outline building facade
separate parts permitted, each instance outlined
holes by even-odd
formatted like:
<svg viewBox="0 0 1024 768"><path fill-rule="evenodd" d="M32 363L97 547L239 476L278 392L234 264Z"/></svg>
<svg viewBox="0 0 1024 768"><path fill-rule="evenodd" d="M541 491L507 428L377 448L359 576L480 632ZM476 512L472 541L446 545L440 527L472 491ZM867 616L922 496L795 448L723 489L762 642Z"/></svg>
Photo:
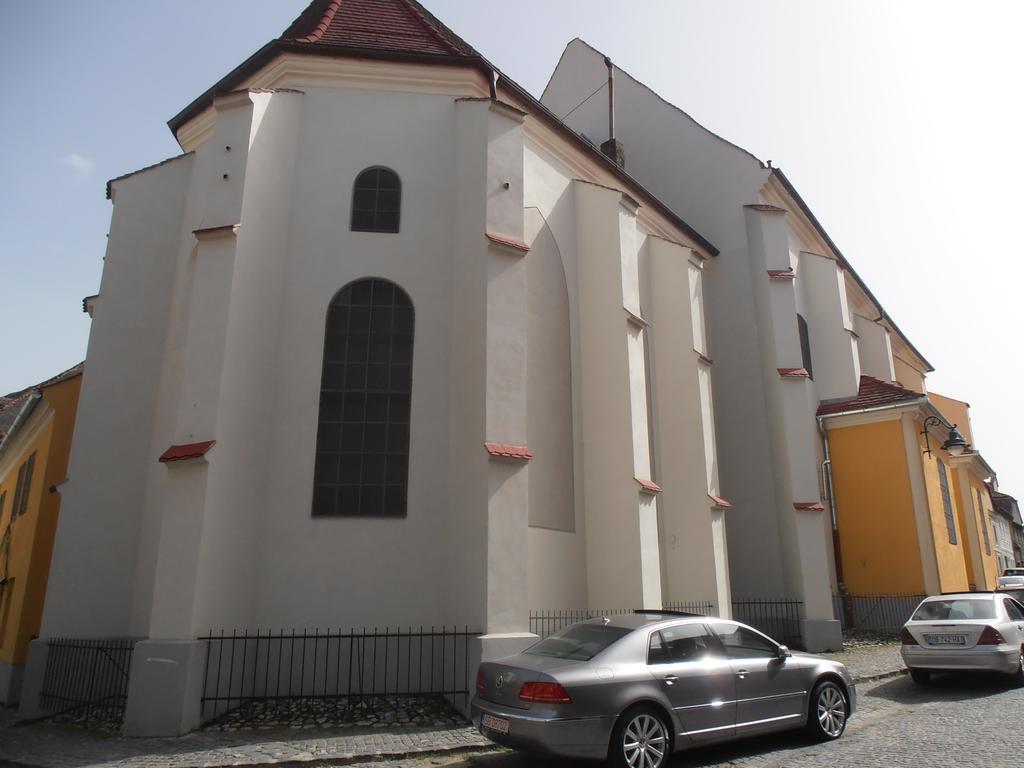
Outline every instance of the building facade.
<svg viewBox="0 0 1024 768"><path fill-rule="evenodd" d="M1009 494L1003 493L995 489L990 485L989 489L994 510L999 510L1001 515L1005 518L1009 518L1011 531L1010 532L1015 566L1020 567L1024 566L1024 527L1017 499Z"/></svg>
<svg viewBox="0 0 1024 768"><path fill-rule="evenodd" d="M204 644L195 638L218 628L462 625L481 631L474 658L500 656L529 642L530 609L658 606L700 599L728 616L730 601L725 499L720 489L704 295L705 274L717 268L712 244L414 2L391 0L341 5L315 0L291 27L170 121L184 154L109 183L113 213L101 287L90 303L92 326L83 391L40 640L33 644L21 714L36 715L49 637L142 638L133 657L125 727L132 735L181 733L198 725Z"/></svg>
<svg viewBox="0 0 1024 768"><path fill-rule="evenodd" d="M966 436L971 434L965 403L936 395L927 395L864 375L857 398L823 404L818 409L829 453L829 472L837 522L837 576L845 595L914 595L996 588L997 554L988 524L991 508L985 483L994 474L977 451L943 447L955 417Z"/></svg>
<svg viewBox="0 0 1024 768"><path fill-rule="evenodd" d="M9 398L0 408L0 705L11 706L19 702L22 678L30 640L39 634L55 532L61 503L60 488L67 475L68 460L83 369L80 364L47 381Z"/></svg>

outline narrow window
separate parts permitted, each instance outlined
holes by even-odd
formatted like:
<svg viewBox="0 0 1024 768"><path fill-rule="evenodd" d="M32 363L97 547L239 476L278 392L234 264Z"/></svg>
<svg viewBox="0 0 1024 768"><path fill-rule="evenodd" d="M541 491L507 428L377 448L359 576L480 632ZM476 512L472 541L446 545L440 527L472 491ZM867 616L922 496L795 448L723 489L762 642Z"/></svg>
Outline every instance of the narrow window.
<svg viewBox="0 0 1024 768"><path fill-rule="evenodd" d="M11 519L12 521L25 512L27 505L30 487L32 470L34 466L35 452L30 456L31 457L20 465L15 488L15 492L11 509Z"/></svg>
<svg viewBox="0 0 1024 768"><path fill-rule="evenodd" d="M948 480L946 467L942 460L937 460L939 480L945 518L947 527L949 543L953 545L957 543L954 518L948 484Z"/></svg>
<svg viewBox="0 0 1024 768"><path fill-rule="evenodd" d="M396 285L383 279L362 279L344 286L330 302L327 317L320 398L312 511L313 516L405 517L407 498L414 321L414 311L408 295Z"/></svg>
<svg viewBox="0 0 1024 768"><path fill-rule="evenodd" d="M389 169L381 167L373 167L365 170L358 175L355 181L353 195L351 225L352 231L389 233L397 233L399 229L401 198L401 183L397 174Z"/></svg>
<svg viewBox="0 0 1024 768"><path fill-rule="evenodd" d="M0 521L2 521L4 513L7 493L5 490L4 492L0 493Z"/></svg>
<svg viewBox="0 0 1024 768"><path fill-rule="evenodd" d="M984 508L982 503L982 499L980 491L976 489L976 493L978 516L983 535L985 551L986 555L991 555L991 543L987 524L985 522Z"/></svg>
<svg viewBox="0 0 1024 768"><path fill-rule="evenodd" d="M807 370L809 376L813 381L813 368L812 364L808 325L804 317L798 314L797 316L798 328L800 342L803 367Z"/></svg>

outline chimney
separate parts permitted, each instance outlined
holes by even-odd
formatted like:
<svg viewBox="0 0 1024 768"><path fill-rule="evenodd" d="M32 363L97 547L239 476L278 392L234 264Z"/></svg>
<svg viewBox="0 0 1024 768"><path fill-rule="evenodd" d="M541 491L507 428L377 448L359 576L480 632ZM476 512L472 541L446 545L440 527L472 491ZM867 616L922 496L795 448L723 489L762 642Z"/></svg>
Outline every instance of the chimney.
<svg viewBox="0 0 1024 768"><path fill-rule="evenodd" d="M614 68L609 57L604 58L608 73L608 93L609 139L600 146L602 153L613 160L618 165L624 168L625 164L623 143L615 138L615 113L614 90Z"/></svg>

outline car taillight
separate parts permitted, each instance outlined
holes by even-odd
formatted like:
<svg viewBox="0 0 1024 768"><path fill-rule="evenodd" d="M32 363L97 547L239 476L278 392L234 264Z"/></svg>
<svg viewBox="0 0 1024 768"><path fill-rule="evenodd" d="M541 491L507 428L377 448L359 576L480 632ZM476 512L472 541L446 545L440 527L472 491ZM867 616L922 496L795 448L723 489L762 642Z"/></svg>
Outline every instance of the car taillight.
<svg viewBox="0 0 1024 768"><path fill-rule="evenodd" d="M476 680L476 687L478 691L483 691L485 687L484 676L482 671L478 670Z"/></svg>
<svg viewBox="0 0 1024 768"><path fill-rule="evenodd" d="M903 627L900 632L900 638L902 645L918 645L918 643L906 627Z"/></svg>
<svg viewBox="0 0 1024 768"><path fill-rule="evenodd" d="M571 699L564 687L558 683L540 682L527 682L522 685L519 694L519 698L524 701L530 702L553 703L571 703Z"/></svg>
<svg viewBox="0 0 1024 768"><path fill-rule="evenodd" d="M1005 639L1000 632L991 626L986 626L983 631L977 643L979 645L997 645L1005 643Z"/></svg>

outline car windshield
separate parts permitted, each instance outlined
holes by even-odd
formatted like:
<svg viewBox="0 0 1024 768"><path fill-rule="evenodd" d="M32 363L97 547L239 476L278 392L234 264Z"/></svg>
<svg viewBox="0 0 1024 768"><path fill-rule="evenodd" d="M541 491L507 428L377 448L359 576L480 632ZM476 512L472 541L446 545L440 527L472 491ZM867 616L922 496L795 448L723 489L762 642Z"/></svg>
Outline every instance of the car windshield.
<svg viewBox="0 0 1024 768"><path fill-rule="evenodd" d="M625 628L591 624L578 624L567 628L537 643L526 650L525 654L576 660L587 661L630 632L631 630Z"/></svg>
<svg viewBox="0 0 1024 768"><path fill-rule="evenodd" d="M991 619L996 618L995 605L992 599L976 599L954 599L929 601L922 603L914 614L911 620L918 621Z"/></svg>
<svg viewBox="0 0 1024 768"><path fill-rule="evenodd" d="M1024 576L1024 568L1009 568L1004 570L1003 576Z"/></svg>

